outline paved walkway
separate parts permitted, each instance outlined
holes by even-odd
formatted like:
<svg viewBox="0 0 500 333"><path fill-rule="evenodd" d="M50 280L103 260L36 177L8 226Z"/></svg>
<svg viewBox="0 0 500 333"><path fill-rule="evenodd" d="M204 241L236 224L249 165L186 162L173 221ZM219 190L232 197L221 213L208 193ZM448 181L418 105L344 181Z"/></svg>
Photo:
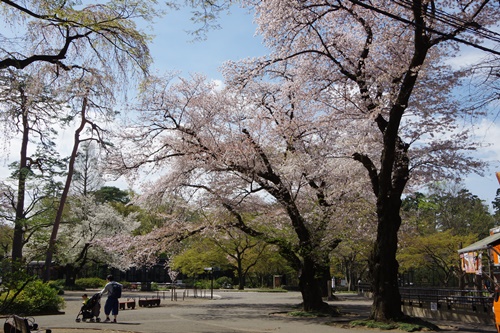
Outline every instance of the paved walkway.
<svg viewBox="0 0 500 333"><path fill-rule="evenodd" d="M79 322L75 321L80 309L82 292L67 292L65 296L66 302L65 314L35 317L36 321L42 329L52 328L52 333L75 333L84 332L115 333L123 332L158 333L162 332L183 333L303 333L311 332L318 333L374 332L372 329L353 328L343 328L342 323L357 318L366 318L369 312L371 301L356 295L343 296L344 300L331 302L341 308L348 315L338 318L292 318L282 314L291 310L301 302L301 297L299 292L277 293L237 292L215 292L213 299L207 298L187 298L183 301L181 295L177 301L170 301L170 293L165 293L165 299L161 300L161 306L148 308L138 307L133 310L121 310L118 317L118 323L101 323ZM473 325L461 323L442 322L436 323L446 332L489 333L497 332L491 325ZM123 298L145 296L147 294L132 293L124 293ZM336 325L329 325L332 321L336 321ZM101 310L101 320L105 316ZM87 292L90 296L93 292Z"/></svg>

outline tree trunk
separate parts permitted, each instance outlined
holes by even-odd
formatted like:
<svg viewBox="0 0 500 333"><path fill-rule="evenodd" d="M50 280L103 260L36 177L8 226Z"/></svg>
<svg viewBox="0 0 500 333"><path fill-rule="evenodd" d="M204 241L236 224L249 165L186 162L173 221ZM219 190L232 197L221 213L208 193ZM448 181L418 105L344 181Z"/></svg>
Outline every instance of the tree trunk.
<svg viewBox="0 0 500 333"><path fill-rule="evenodd" d="M242 259L238 252L237 259L237 265L238 283L238 290L244 290L245 284L245 279L244 272L242 264Z"/></svg>
<svg viewBox="0 0 500 333"><path fill-rule="evenodd" d="M238 290L244 290L245 286L245 274L243 273L243 269L240 267L238 267Z"/></svg>
<svg viewBox="0 0 500 333"><path fill-rule="evenodd" d="M238 290L244 290L245 284L245 280L243 276L238 278L239 282L238 286Z"/></svg>
<svg viewBox="0 0 500 333"><path fill-rule="evenodd" d="M65 286L74 287L75 285L75 283L77 271L73 265L69 264L65 266Z"/></svg>
<svg viewBox="0 0 500 333"><path fill-rule="evenodd" d="M401 224L401 218L399 214L399 210L401 203L400 196L391 198L379 199L378 206L378 223L377 238L370 259L370 271L372 280L373 302L371 314L371 318L377 321L388 321L401 319L403 315L401 308L401 297L398 284L398 271L399 265L396 259L396 255L398 242L398 231Z"/></svg>
<svg viewBox="0 0 500 333"><path fill-rule="evenodd" d="M82 250L81 250L79 255L77 259L72 263L68 263L65 267L65 271L66 275L65 280L65 285L71 287L75 286L75 281L78 273L82 271L82 270L88 262L87 257L88 251L91 247L90 243L86 243Z"/></svg>
<svg viewBox="0 0 500 333"><path fill-rule="evenodd" d="M464 290L466 286L466 283L465 278L466 274L460 271L458 275L458 279L459 283L458 288L460 290Z"/></svg>
<svg viewBox="0 0 500 333"><path fill-rule="evenodd" d="M21 261L23 256L24 237L26 220L25 211L25 202L26 180L30 171L28 163L28 149L30 130L28 122L28 113L26 103L26 97L23 90L21 90L22 116L22 123L23 129L20 156L20 161L18 179L18 187L16 207L16 211L12 249L12 261Z"/></svg>
<svg viewBox="0 0 500 333"><path fill-rule="evenodd" d="M403 315L401 308L401 300L398 285L398 269L399 265L396 259L398 240L398 231L401 224L400 210L401 206L401 197L409 177L409 160L408 151L410 144L404 142L400 135L402 118L408 105L419 74L420 69L426 59L427 53L432 45L429 41L429 37L425 32L425 24L424 13L421 9L423 1L414 1L414 10L416 25L413 56L398 90L387 120L380 114L374 119L383 137L383 147L380 157L380 166L378 174L376 166L365 156L355 154L354 158L363 163L368 170L374 192L377 198L377 216L378 222L377 237L370 260L370 269L374 301L372 308L371 318L378 321L388 321L401 319Z"/></svg>
<svg viewBox="0 0 500 333"><path fill-rule="evenodd" d="M305 257L304 260L304 264L299 279L299 286L303 300L303 311L318 311L322 312L327 311L329 307L327 303L323 301L322 294L322 287L327 281L322 273L324 273L324 269L319 269L314 263L313 259Z"/></svg>
<svg viewBox="0 0 500 333"><path fill-rule="evenodd" d="M46 256L45 264L44 281L49 281L51 277L52 258L56 248L58 230L61 222L65 204L68 196L73 175L75 162L78 153L78 149L80 142L80 135L87 123L86 115L87 105L87 99L86 96L83 100L81 112L81 122L79 127L75 130L73 148L70 158L65 185L61 197L53 226L52 232L49 240L49 244Z"/></svg>

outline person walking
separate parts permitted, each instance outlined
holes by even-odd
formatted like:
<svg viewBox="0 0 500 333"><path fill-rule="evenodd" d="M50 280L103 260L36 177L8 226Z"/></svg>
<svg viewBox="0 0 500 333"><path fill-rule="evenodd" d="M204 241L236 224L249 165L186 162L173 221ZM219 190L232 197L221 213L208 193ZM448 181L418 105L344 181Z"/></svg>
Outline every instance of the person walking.
<svg viewBox="0 0 500 333"><path fill-rule="evenodd" d="M114 277L111 275L107 275L107 283L101 292L100 291L101 297L105 293L107 293L107 299L105 303L104 312L106 316L105 322L109 322L111 321L109 316L111 313L114 317L113 322L116 323L117 321L117 317L119 310L119 298L121 297L122 285L114 280Z"/></svg>

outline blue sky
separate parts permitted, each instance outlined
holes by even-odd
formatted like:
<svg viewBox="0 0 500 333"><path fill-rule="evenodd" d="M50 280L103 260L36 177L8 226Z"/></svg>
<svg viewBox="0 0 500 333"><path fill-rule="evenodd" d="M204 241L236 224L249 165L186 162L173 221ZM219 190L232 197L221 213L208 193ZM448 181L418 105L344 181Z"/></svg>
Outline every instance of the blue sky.
<svg viewBox="0 0 500 333"><path fill-rule="evenodd" d="M186 76L190 73L202 73L211 79L221 80L222 76L218 70L221 65L226 61L258 56L268 54L267 49L263 46L261 37L255 36L256 27L253 23L253 17L244 10L234 6L229 14L222 14L219 21L220 29L209 31L205 40L199 41L193 41L194 36L187 34L188 30L194 30L196 26L190 19L192 14L187 10L169 12L166 16L156 22L153 27L154 41L150 47L154 62L153 68L160 71L171 70L178 70L182 72L181 76Z"/></svg>

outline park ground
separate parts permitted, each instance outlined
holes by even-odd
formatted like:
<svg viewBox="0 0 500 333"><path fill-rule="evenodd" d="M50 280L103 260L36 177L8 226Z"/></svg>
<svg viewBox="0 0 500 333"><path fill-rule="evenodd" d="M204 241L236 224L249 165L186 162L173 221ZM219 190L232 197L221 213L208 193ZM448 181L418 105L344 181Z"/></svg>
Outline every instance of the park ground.
<svg viewBox="0 0 500 333"><path fill-rule="evenodd" d="M297 309L302 299L299 292L276 293L270 292L260 292L214 291L213 296L208 292L199 297L194 298L192 294L183 298L183 290L177 290L177 301L171 300L170 292L149 293L133 292L124 292L121 300L160 296L162 304L158 307L138 307L119 311L118 323L75 322L80 310L82 292L65 292L66 305L63 314L34 317L42 332L49 328L54 333L122 333L126 332L137 333L158 333L162 332L183 333L315 333L376 332L380 330L360 328L351 328L347 325L352 319L366 319L370 310L371 300L354 294L339 294L339 300L328 302L342 309L343 316L336 318L318 318L292 317L286 314ZM441 332L490 333L496 332L495 327L489 324L480 325L457 322L433 322L440 327ZM99 318L104 319L102 308ZM93 291L86 291L91 295Z"/></svg>

